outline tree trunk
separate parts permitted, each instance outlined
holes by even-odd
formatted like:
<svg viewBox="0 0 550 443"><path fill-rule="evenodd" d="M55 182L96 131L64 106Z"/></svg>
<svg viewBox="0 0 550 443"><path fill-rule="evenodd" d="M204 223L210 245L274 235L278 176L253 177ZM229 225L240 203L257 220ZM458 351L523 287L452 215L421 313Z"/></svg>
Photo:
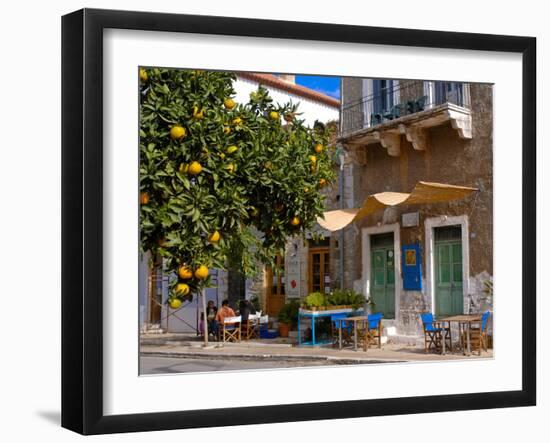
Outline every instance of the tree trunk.
<svg viewBox="0 0 550 443"><path fill-rule="evenodd" d="M162 264L162 257L151 255L149 266L148 291L148 305L149 311L148 319L150 324L160 324L162 312L161 306L162 300L162 290L159 290L159 281L162 282L161 268Z"/></svg>
<svg viewBox="0 0 550 443"><path fill-rule="evenodd" d="M206 305L206 289L203 288L201 291L202 304L203 316L203 326L204 330L202 331L204 335L204 347L208 346L208 329Z"/></svg>
<svg viewBox="0 0 550 443"><path fill-rule="evenodd" d="M245 285L246 279L240 270L232 268L228 269L228 299L231 307L236 308L238 307L239 301L245 298Z"/></svg>

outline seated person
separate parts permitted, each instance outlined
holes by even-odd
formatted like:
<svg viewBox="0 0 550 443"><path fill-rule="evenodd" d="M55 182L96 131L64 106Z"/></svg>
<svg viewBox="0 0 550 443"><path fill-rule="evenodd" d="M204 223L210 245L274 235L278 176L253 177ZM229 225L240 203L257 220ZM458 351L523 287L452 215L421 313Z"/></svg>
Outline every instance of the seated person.
<svg viewBox="0 0 550 443"><path fill-rule="evenodd" d="M217 312L215 319L218 323L222 324L223 323L225 318L228 317L232 317L236 316L236 315L234 311L230 306L229 308L229 302L227 299L222 302L222 306Z"/></svg>
<svg viewBox="0 0 550 443"><path fill-rule="evenodd" d="M216 315L218 310L216 306L215 307L214 302L213 300L209 300L206 308L207 318L208 329L209 333L211 333L215 336L217 336L218 332L218 324L216 320Z"/></svg>
<svg viewBox="0 0 550 443"><path fill-rule="evenodd" d="M253 306L250 302L249 300L243 299L239 301L239 314L242 318L242 322L245 323L248 319L250 314L255 314L256 312L255 308Z"/></svg>

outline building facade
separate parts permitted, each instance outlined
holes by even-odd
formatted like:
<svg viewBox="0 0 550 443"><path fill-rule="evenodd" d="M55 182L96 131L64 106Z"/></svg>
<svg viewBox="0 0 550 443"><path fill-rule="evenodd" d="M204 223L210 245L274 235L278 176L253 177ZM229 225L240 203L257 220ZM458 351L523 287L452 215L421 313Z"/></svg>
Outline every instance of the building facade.
<svg viewBox="0 0 550 443"><path fill-rule="evenodd" d="M245 279L236 273L220 269L211 270L212 279L215 286L206 290L206 298L219 306L224 299L229 299L231 304L236 307L240 298L256 298L263 311L274 317L287 299L304 297L312 290L323 290L330 287L329 258L329 242L328 237L323 242L315 242L309 239L305 244L299 239L290 239L284 257L276 258L281 265L279 272L268 268L254 277ZM260 85L267 89L271 98L277 103L286 103L291 102L298 105L299 118L305 120L305 124L311 126L317 121L324 123L339 121L340 101L331 97L297 84L293 75L277 75L246 72L237 74L237 79L234 84L236 102L247 102L250 98L250 93L256 91ZM165 302L168 297L168 277L160 273L152 282L148 275L148 255L144 255L140 265L140 324L142 331L192 332L198 330L199 308L197 297L176 312L170 309ZM156 294L155 299L148 297L148 293Z"/></svg>
<svg viewBox="0 0 550 443"><path fill-rule="evenodd" d="M438 316L478 312L492 308L493 248L493 145L492 85L484 84L378 79L343 78L342 83L342 102L339 141L346 154L341 197L346 208L358 208L369 195L387 191L410 193L417 182L423 181L474 187L479 190L467 199L442 203L387 207L344 228L342 237L332 235L330 243L331 279L335 284L361 291L373 304L371 310L383 312L386 333L397 340L418 337L421 330L420 313L429 311Z"/></svg>

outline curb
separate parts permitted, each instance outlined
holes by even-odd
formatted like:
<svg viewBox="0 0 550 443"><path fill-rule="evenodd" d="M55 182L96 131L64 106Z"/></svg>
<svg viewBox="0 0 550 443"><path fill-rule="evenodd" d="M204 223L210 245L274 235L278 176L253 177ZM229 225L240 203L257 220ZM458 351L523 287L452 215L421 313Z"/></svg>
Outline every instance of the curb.
<svg viewBox="0 0 550 443"><path fill-rule="evenodd" d="M181 346L193 349L202 347L203 342L179 340L174 339L170 340L140 339L140 345L145 346ZM256 343L252 342L245 344L243 342L239 343L231 343L229 342L224 344L224 347L244 347L252 349L268 346L273 348L286 349L294 347L291 343L272 343L268 344L262 343ZM209 345L217 346L221 343L216 341L210 341Z"/></svg>
<svg viewBox="0 0 550 443"><path fill-rule="evenodd" d="M183 353L179 352L155 351L141 351L139 356L150 357L162 357L204 359L227 359L252 361L257 360L266 360L283 361L294 360L325 361L337 364L369 364L392 363L403 363L407 360L396 360L365 358L357 358L315 355L305 355L301 354L295 355L263 354L240 354L226 353L222 354L199 352L189 352Z"/></svg>

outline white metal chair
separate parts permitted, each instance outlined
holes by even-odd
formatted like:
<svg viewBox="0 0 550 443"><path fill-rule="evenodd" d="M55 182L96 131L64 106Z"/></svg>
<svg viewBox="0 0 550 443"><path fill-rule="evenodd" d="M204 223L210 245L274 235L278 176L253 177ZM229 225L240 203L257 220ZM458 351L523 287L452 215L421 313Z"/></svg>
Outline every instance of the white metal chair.
<svg viewBox="0 0 550 443"><path fill-rule="evenodd" d="M241 330L242 338L246 340L253 338L259 338L259 326L260 314L249 314L248 318L246 322L242 322L241 326Z"/></svg>
<svg viewBox="0 0 550 443"><path fill-rule="evenodd" d="M241 342L241 316L236 316L234 317L225 317L220 329L221 336L223 342Z"/></svg>

